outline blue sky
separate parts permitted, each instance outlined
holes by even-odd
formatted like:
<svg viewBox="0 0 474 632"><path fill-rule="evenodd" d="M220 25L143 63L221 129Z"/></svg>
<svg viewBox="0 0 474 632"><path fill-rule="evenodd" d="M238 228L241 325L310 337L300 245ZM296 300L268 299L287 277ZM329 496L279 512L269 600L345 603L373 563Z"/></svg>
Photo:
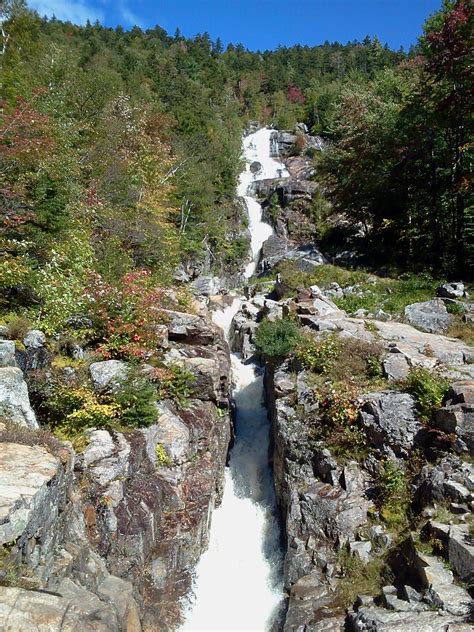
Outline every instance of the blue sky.
<svg viewBox="0 0 474 632"><path fill-rule="evenodd" d="M95 0L30 0L29 5L40 13L81 24L88 19L92 21L98 20L108 26L122 25L127 29L135 24L143 28L159 25L173 35L178 26L184 36L191 36L207 30L213 39L220 37L225 45L229 42L240 43L253 50L274 48L280 45L304 44L315 45L326 40L344 43L353 39L363 39L365 35L377 35L381 41L397 49L401 44L406 48L413 44L421 33L422 25L426 18L441 6L443 0Z"/></svg>

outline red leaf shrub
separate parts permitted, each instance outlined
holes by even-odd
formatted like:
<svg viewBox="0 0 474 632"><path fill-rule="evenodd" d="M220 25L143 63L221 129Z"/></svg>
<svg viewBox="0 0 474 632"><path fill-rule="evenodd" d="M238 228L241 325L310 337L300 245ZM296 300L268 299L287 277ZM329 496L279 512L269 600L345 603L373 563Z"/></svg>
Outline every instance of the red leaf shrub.
<svg viewBox="0 0 474 632"><path fill-rule="evenodd" d="M91 274L89 287L85 294L86 304L91 315L95 329L103 341L98 350L105 359L116 358L132 359L130 358L148 359L158 352L160 339L156 326L165 321L160 307L163 303L164 295L163 290L153 286L150 272L146 270L138 270L125 275L117 286L109 284L96 272Z"/></svg>

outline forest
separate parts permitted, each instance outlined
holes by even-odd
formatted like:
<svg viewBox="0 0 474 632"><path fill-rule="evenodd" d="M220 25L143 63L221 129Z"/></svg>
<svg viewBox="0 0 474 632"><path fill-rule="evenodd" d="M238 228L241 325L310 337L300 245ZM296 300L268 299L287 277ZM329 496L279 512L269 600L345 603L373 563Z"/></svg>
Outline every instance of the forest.
<svg viewBox="0 0 474 632"><path fill-rule="evenodd" d="M242 132L251 120L291 131L299 121L328 141L328 150L315 157L316 177L326 198L317 219L322 241L334 240L334 218L345 217L358 232L367 267L387 267L395 274L408 270L425 271L441 276L470 278L473 264L472 145L472 4L463 0L445 1L443 9L429 19L418 45L409 51L392 51L375 37L358 41L252 52L239 45L224 46L204 33L188 40L177 31L172 37L158 26L147 30L102 27L99 23L82 26L41 17L20 0L2 2L1 31L2 101L0 125L2 193L0 219L2 311L25 314L51 333L61 328L70 316L81 311L92 279L123 293L132 274L149 288L173 284L178 266L188 275L205 270L220 273L236 271L248 250L247 217L235 198Z"/></svg>

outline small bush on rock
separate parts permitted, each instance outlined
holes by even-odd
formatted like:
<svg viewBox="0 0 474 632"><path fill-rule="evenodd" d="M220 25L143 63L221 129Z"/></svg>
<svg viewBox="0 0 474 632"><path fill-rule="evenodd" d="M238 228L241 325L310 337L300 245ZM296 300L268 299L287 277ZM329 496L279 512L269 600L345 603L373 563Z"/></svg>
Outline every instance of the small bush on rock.
<svg viewBox="0 0 474 632"><path fill-rule="evenodd" d="M196 378L190 371L188 371L178 364L167 366L157 367L152 374L153 381L157 384L159 399L171 399L178 405L182 407L187 407L189 398L192 396L193 388Z"/></svg>
<svg viewBox="0 0 474 632"><path fill-rule="evenodd" d="M406 472L395 460L386 460L383 464L379 472L378 483L380 510L381 518L392 528L402 527L407 524L410 497Z"/></svg>
<svg viewBox="0 0 474 632"><path fill-rule="evenodd" d="M171 466L172 462L167 452L162 444L158 443L155 448L156 462L157 466Z"/></svg>
<svg viewBox="0 0 474 632"><path fill-rule="evenodd" d="M340 356L340 346L339 341L336 336L331 335L321 339L317 339L310 336L306 336L299 341L295 352L295 356L303 365L307 369L322 374L328 374L334 366L334 362Z"/></svg>
<svg viewBox="0 0 474 632"><path fill-rule="evenodd" d="M409 374L404 384L405 389L412 394L416 399L421 420L427 421L432 417L433 413L437 408L441 407L443 398L449 387L449 380L438 373L429 370L423 367L416 367L411 369Z"/></svg>
<svg viewBox="0 0 474 632"><path fill-rule="evenodd" d="M309 335L302 338L296 347L295 356L303 364L304 368L318 374L328 376L335 382L345 382L349 381L354 384L366 385L372 381L382 378L383 374L381 360L383 349L381 345L356 339L344 339L332 334L319 339Z"/></svg>
<svg viewBox="0 0 474 632"><path fill-rule="evenodd" d="M106 359L148 359L157 354L160 344L160 338L155 326L164 320L160 308L164 300L164 292L154 286L152 275L146 270L139 270L125 275L116 287L108 283L96 272L90 277L90 286L85 295L84 299L93 320L95 329L102 342L97 351Z"/></svg>
<svg viewBox="0 0 474 632"><path fill-rule="evenodd" d="M337 586L337 594L341 606L345 608L351 607L354 603L358 595L377 595L384 584L384 580L383 576L385 565L385 561L384 557L377 557L371 560L366 564L357 556L351 554L346 546L338 552L338 563L340 579Z"/></svg>
<svg viewBox="0 0 474 632"><path fill-rule="evenodd" d="M301 338L300 330L295 322L287 319L276 319L275 321L265 320L260 324L257 330L255 340L256 348L270 358L286 358L294 351Z"/></svg>
<svg viewBox="0 0 474 632"><path fill-rule="evenodd" d="M5 418L0 418L0 443L15 443L23 445L32 446L38 445L45 448L52 454L56 455L64 445L58 439L47 430L42 428L35 429L22 426Z"/></svg>
<svg viewBox="0 0 474 632"><path fill-rule="evenodd" d="M367 443L364 431L358 424L359 407L357 403L355 390L349 386L340 386L336 389L329 383L320 390L321 398L320 402L321 424L316 433L330 448L336 457L341 461L355 458L359 460L367 456Z"/></svg>
<svg viewBox="0 0 474 632"><path fill-rule="evenodd" d="M121 423L128 427L135 428L148 426L156 422L158 416L156 407L157 395L157 390L147 378L132 374L122 386L120 390L115 396L115 402L120 406L120 419Z"/></svg>
<svg viewBox="0 0 474 632"><path fill-rule="evenodd" d="M7 322L9 337L13 340L17 340L22 341L31 327L30 321L26 317L12 315L11 319L8 319Z"/></svg>

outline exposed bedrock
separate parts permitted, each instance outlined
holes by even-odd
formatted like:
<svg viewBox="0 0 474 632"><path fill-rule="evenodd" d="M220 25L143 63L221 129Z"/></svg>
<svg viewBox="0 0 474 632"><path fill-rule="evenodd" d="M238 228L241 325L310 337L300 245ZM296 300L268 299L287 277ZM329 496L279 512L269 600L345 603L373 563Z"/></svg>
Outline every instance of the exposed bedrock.
<svg viewBox="0 0 474 632"><path fill-rule="evenodd" d="M54 440L47 446L33 435L25 440L26 429L15 439L15 426L1 427L4 437L0 443L0 544L3 550L0 565L0 624L1 630L49 630L53 629L103 631L176 630L181 617L181 599L189 590L193 568L207 546L212 509L220 502L226 458L230 439L229 388L229 352L220 332L206 316L169 312L167 330L162 339L169 357L196 377L187 405L179 406L168 399L158 403L156 424L129 432L100 429L87 430L83 448L76 453L70 444ZM14 423L33 426L35 422L21 370L12 365L10 349L5 348L2 388L9 391L2 404ZM128 368L123 362L107 361L91 364L90 371L95 388L114 390Z"/></svg>

